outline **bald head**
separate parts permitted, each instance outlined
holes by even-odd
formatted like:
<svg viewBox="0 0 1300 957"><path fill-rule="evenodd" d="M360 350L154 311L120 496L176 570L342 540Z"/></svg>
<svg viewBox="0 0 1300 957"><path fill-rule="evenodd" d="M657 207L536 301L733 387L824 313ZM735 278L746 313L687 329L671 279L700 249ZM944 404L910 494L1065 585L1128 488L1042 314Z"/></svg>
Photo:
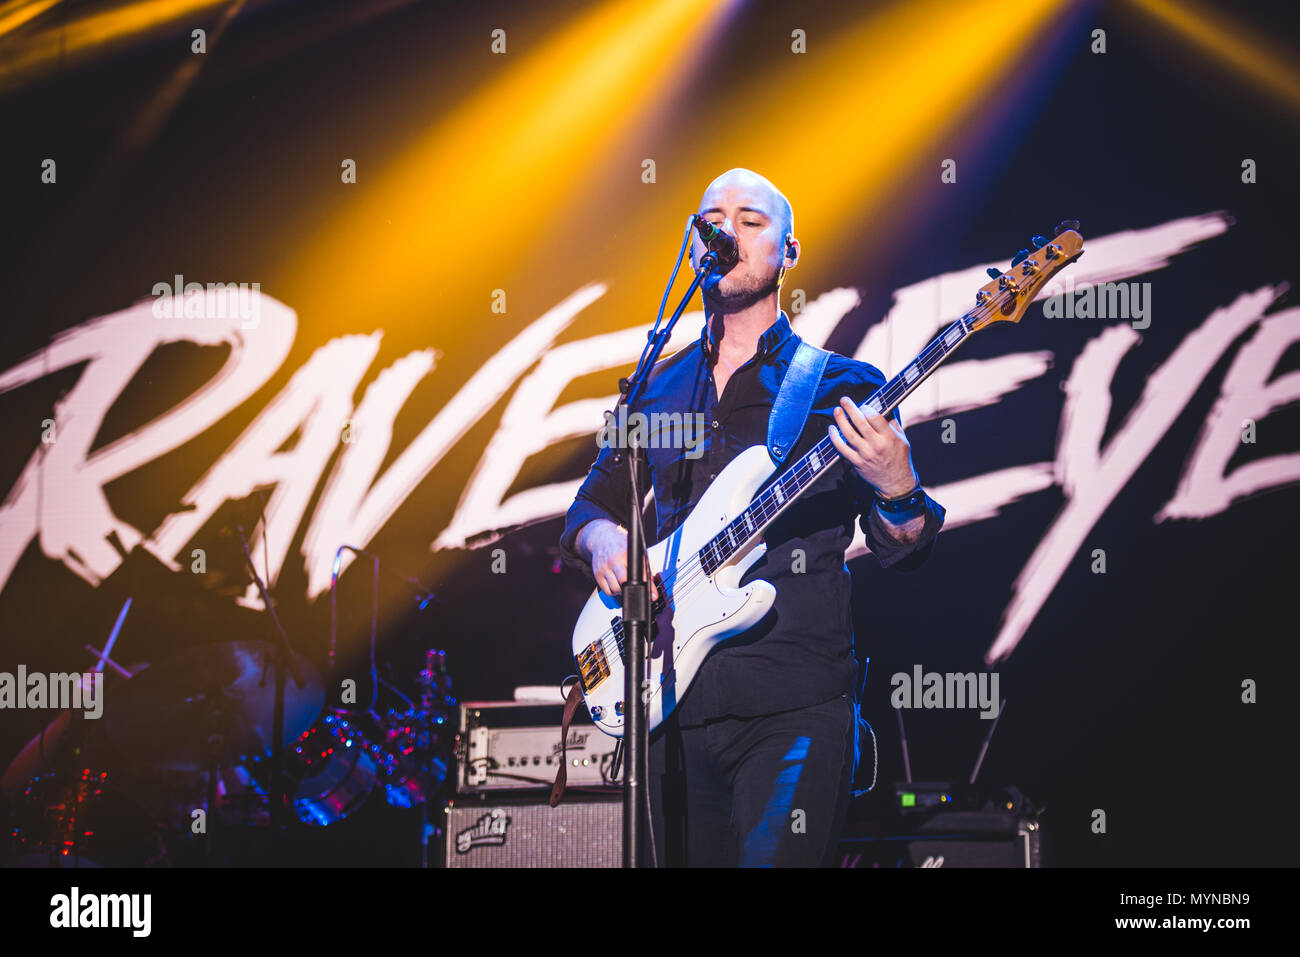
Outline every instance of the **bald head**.
<svg viewBox="0 0 1300 957"><path fill-rule="evenodd" d="M771 296L774 303L786 271L794 266L799 253L799 242L793 235L793 214L790 202L768 179L749 169L733 168L714 179L705 190L698 209L699 215L735 234L739 248L740 261L724 273L713 273L702 285L703 296L717 305L736 310ZM697 269L705 248L697 235L692 250L692 260Z"/></svg>
<svg viewBox="0 0 1300 957"><path fill-rule="evenodd" d="M729 190L739 190L762 197L764 212L777 223L782 237L793 232L793 214L791 204L781 191L765 177L749 169L737 167L726 171L709 184L702 198L699 211L704 215L709 208L717 208L718 199Z"/></svg>

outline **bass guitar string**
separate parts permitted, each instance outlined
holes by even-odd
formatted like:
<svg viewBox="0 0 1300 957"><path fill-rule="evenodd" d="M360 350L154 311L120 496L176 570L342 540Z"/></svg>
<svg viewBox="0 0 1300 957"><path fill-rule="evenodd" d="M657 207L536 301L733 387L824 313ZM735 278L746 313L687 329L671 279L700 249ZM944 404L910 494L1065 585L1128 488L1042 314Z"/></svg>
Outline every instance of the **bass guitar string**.
<svg viewBox="0 0 1300 957"><path fill-rule="evenodd" d="M746 512L759 505L759 529L736 546L729 559L763 531L769 521L782 511L803 489L792 496L783 493L784 499L769 517L766 513L775 498L771 488L785 481L788 476L795 475L798 482L819 475L832 467L841 457L828 438L824 438L746 508ZM664 600L675 607L712 578L704 569L700 556L708 548L715 547L716 536L701 549L679 564L674 571L659 578L664 586ZM1019 294L1009 290L990 299L988 303L963 315L957 322L964 324L978 317L983 319L994 309ZM621 619L615 619L619 623L606 631L597 639L607 656L616 649L621 659L623 651ZM962 336L950 348L942 345L946 332L935 336L912 362L927 362L935 351L951 352L973 331L967 328ZM815 453L822 463L821 468L813 469L810 459ZM891 383L886 383L872 398L887 392ZM886 406L892 408L897 402L886 399ZM677 578L683 575L688 576L681 581L679 592Z"/></svg>

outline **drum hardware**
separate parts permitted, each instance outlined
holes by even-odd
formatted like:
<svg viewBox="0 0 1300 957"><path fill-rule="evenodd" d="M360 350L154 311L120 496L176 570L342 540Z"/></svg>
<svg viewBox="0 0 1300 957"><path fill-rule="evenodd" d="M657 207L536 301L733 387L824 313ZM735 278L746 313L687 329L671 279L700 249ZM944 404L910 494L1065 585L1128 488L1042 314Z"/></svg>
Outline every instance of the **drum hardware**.
<svg viewBox="0 0 1300 957"><path fill-rule="evenodd" d="M177 771L209 773L214 761L222 765L234 763L240 756L272 749L271 716L275 703L275 691L264 677L273 666L274 648L262 642L236 641L196 647L144 668L125 683L101 721L103 737L130 764ZM296 655L293 664L305 677L301 688L288 681L284 693L283 744L289 744L305 731L320 712L325 694L319 675L306 659Z"/></svg>
<svg viewBox="0 0 1300 957"><path fill-rule="evenodd" d="M456 700L450 696L451 680L447 673L444 652L431 648L426 654L426 666L416 681L420 686L419 707L397 692L410 707L404 710L390 709L382 717L374 712L327 709L286 751L287 773L293 792L293 808L303 824L325 826L349 817L382 785L388 804L402 809L421 806L439 791L448 776L452 745L450 714ZM241 762L260 794L264 794L268 755L264 752Z"/></svg>
<svg viewBox="0 0 1300 957"><path fill-rule="evenodd" d="M60 766L33 777L15 798L8 833L7 866L82 867L157 865L166 861L167 851L148 815L127 794L112 781L109 772L96 769Z"/></svg>
<svg viewBox="0 0 1300 957"><path fill-rule="evenodd" d="M358 712L324 707L324 685L306 658L292 654L261 581L257 582L280 637L274 642L234 641L192 648L152 664L125 668L109 656L131 602L124 605L102 650L87 644L111 682L121 680L103 719L83 724L80 715L64 712L26 746L2 776L3 791L12 807L9 847L0 846L15 862L146 865L168 861L169 850L197 864L214 861L213 834L224 828L302 823L323 827L351 816L382 784L387 802L397 808L421 807L425 822L422 832L427 861L428 805L448 781L454 743L454 699L444 651L429 649L417 678L418 702L389 685L406 707ZM202 809L207 823L197 840L191 826ZM282 770L278 777L271 772L278 755ZM422 593L421 608L432 598Z"/></svg>
<svg viewBox="0 0 1300 957"><path fill-rule="evenodd" d="M9 809L4 843L0 845L0 856L7 866L83 867L152 865L166 862L167 851L148 813L101 763L102 757L89 742L95 721L88 724L80 711L72 710L62 712L25 746L4 772L3 790Z"/></svg>

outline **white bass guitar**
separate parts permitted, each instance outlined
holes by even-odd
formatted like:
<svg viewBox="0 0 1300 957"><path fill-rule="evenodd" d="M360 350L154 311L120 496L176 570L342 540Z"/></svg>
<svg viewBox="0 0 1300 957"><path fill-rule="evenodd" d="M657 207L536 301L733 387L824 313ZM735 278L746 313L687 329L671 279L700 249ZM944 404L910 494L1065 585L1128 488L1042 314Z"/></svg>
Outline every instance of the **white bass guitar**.
<svg viewBox="0 0 1300 957"><path fill-rule="evenodd" d="M680 527L648 550L651 572L658 587L642 696L648 706L648 729L653 730L674 710L713 646L754 626L772 607L777 595L772 584L758 579L740 586L741 578L766 553L762 535L767 526L840 458L829 438L824 438L768 485L776 467L764 444L744 450L713 481ZM864 413L882 415L893 409L974 333L997 321L1017 322L1050 277L1082 254L1082 239L1075 222L1061 223L1053 240L1034 237L1035 251L1021 250L1006 273L988 270L994 278L976 292L976 307L943 330L904 369L860 406ZM595 590L582 610L573 632L572 649L586 705L595 725L610 736L621 737L624 721L623 624L619 600Z"/></svg>

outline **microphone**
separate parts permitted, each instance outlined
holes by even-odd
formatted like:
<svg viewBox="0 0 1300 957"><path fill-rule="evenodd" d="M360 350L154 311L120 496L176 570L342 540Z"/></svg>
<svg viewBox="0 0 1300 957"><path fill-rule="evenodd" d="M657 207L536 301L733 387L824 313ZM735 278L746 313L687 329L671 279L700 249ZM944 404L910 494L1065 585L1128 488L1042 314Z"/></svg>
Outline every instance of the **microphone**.
<svg viewBox="0 0 1300 957"><path fill-rule="evenodd" d="M738 244L736 238L707 220L702 215L696 214L693 223L705 245L720 267L725 269L735 265L739 259Z"/></svg>

